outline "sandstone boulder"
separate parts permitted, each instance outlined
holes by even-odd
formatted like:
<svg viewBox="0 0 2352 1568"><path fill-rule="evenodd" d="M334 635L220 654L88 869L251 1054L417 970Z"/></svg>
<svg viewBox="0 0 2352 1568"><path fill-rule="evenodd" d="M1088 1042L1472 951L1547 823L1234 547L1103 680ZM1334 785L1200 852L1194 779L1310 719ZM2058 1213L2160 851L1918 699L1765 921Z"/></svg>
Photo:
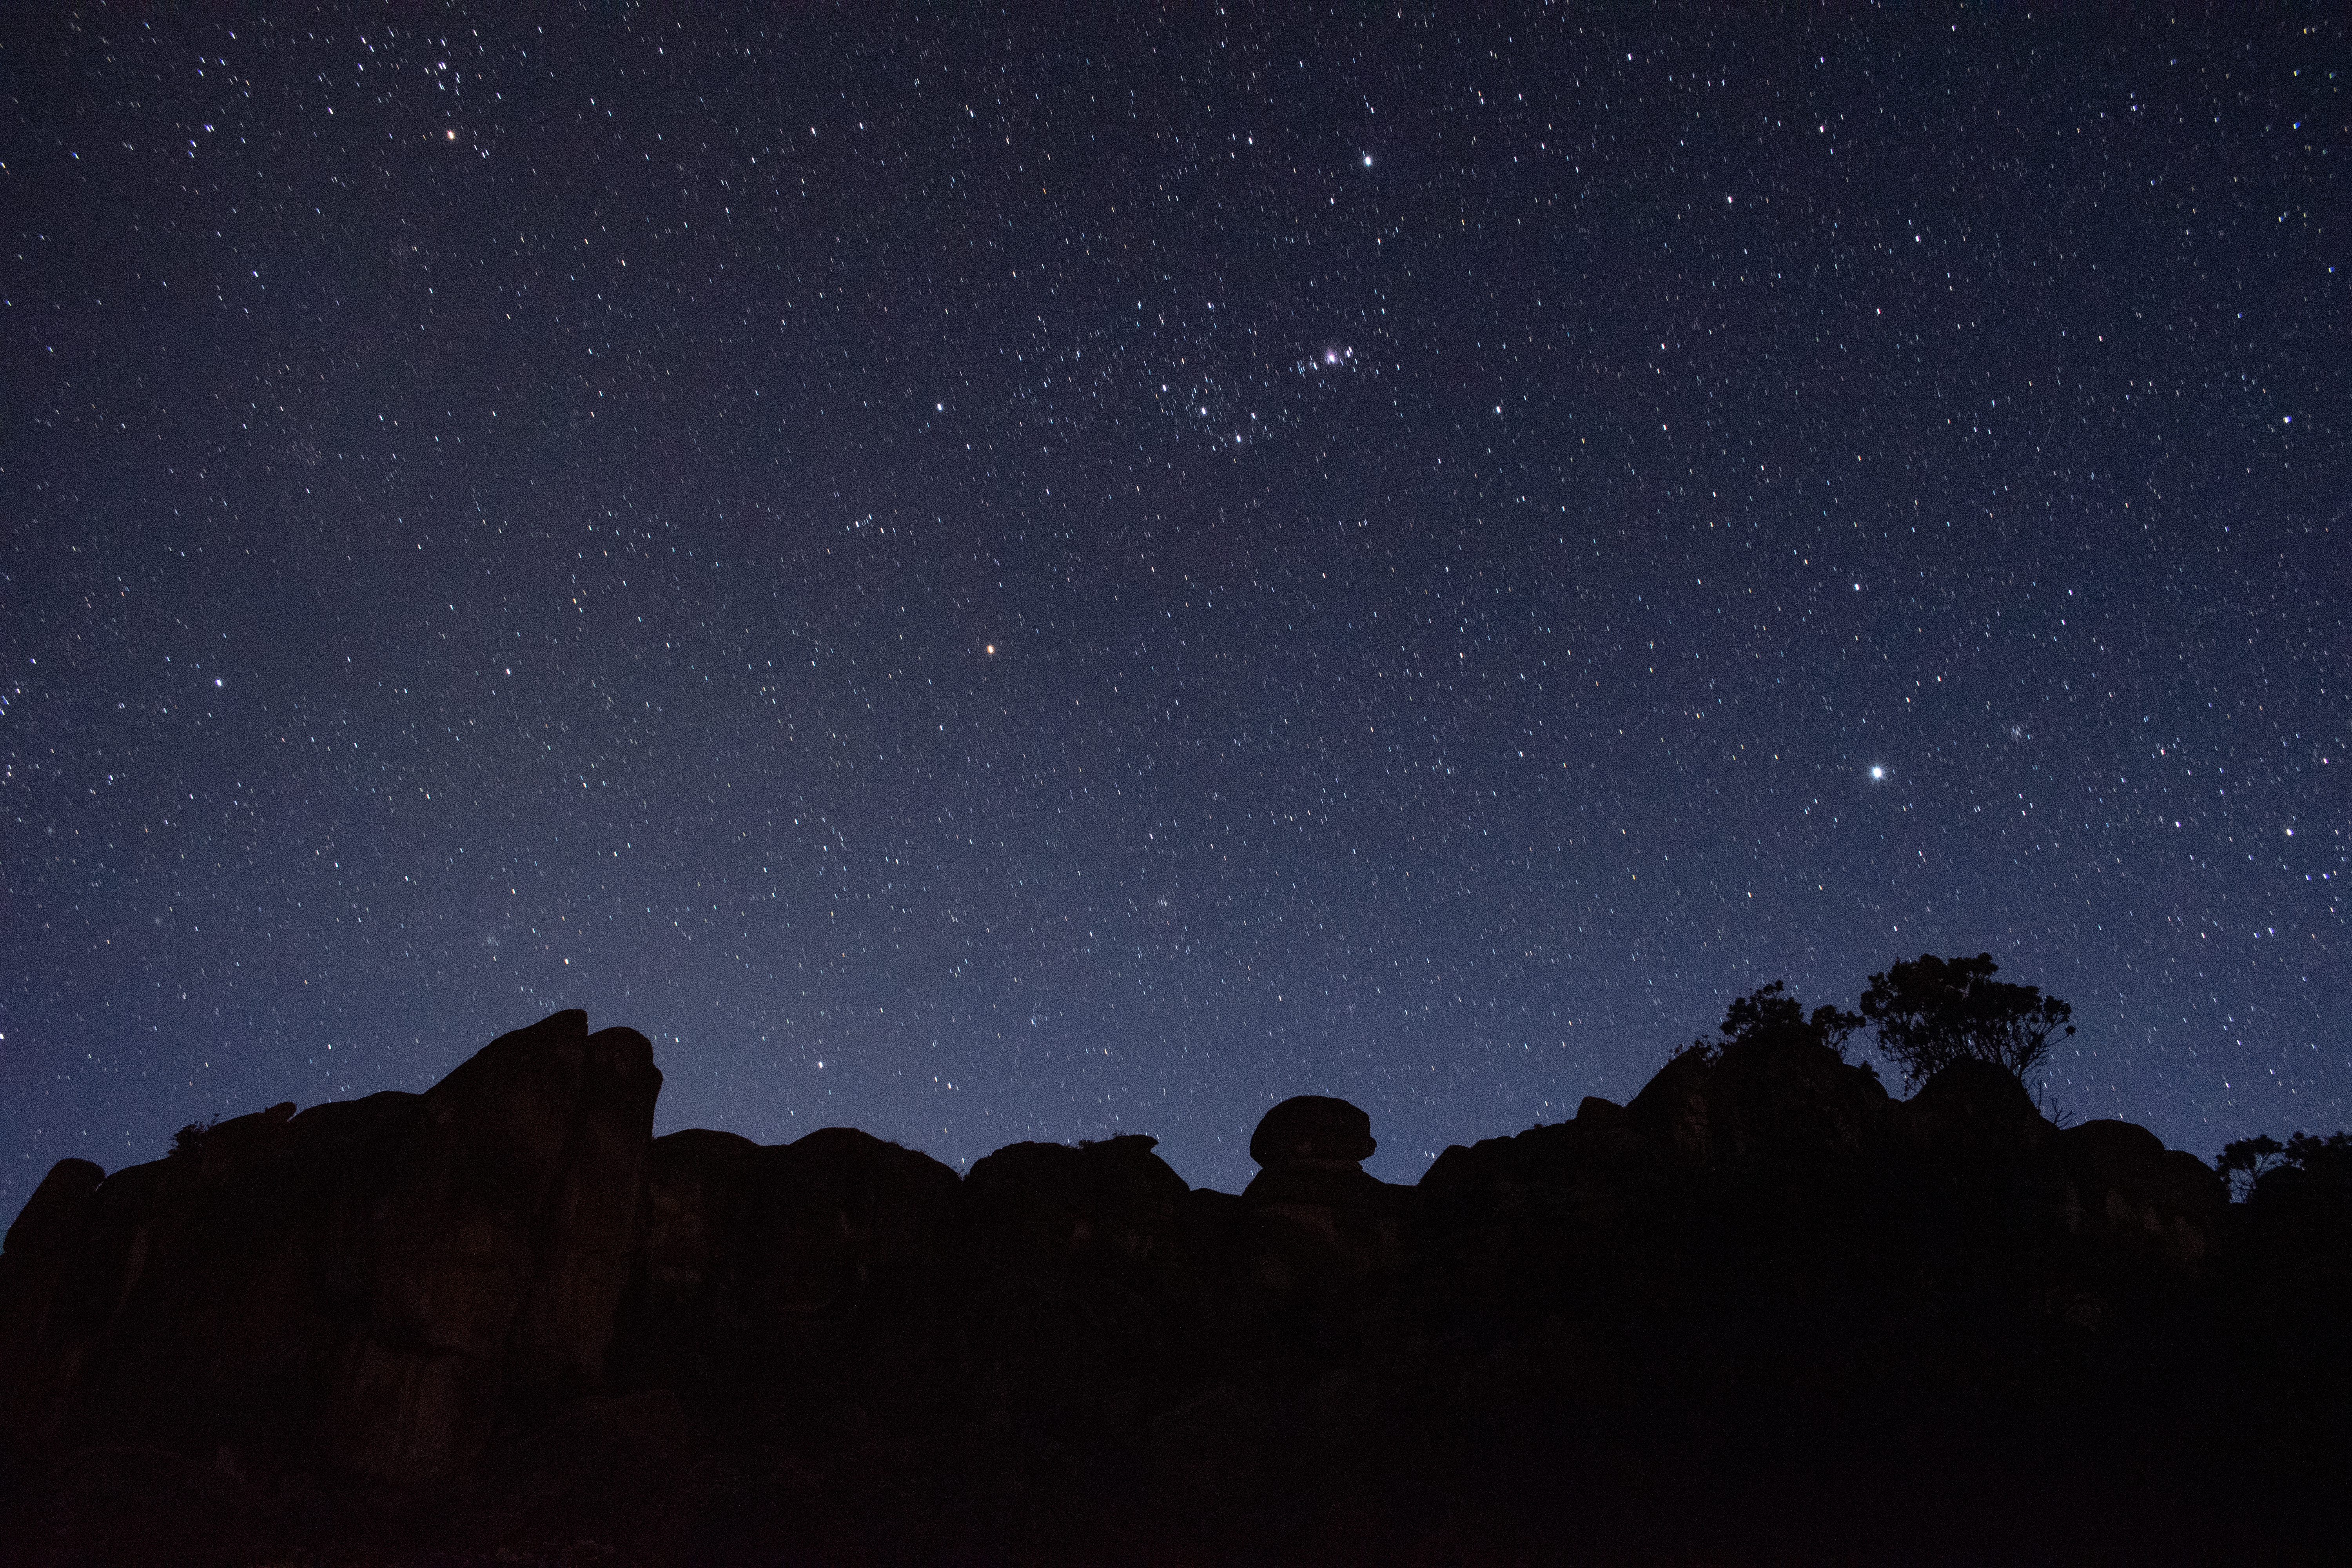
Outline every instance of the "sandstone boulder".
<svg viewBox="0 0 2352 1568"><path fill-rule="evenodd" d="M745 1363L758 1310L761 1226L755 1220L761 1146L735 1133L697 1129L678 1131L653 1141L645 1158L631 1279L618 1312L611 1365L624 1385L698 1388L722 1381Z"/></svg>

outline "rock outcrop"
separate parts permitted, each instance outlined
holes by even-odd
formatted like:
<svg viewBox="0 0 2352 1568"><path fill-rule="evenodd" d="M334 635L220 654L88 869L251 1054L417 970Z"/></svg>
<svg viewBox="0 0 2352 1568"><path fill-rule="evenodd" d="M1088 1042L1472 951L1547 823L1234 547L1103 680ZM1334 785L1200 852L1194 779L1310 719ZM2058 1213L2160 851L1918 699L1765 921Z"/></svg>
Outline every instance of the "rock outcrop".
<svg viewBox="0 0 2352 1568"><path fill-rule="evenodd" d="M7 1232L0 1258L0 1405L17 1441L46 1436L58 1429L65 1399L78 1375L88 1347L80 1324L88 1314L74 1290L83 1276L81 1251L97 1191L106 1173L90 1161L69 1158L54 1164Z"/></svg>
<svg viewBox="0 0 2352 1568"><path fill-rule="evenodd" d="M1253 1134L1249 1152L1263 1168L1244 1191L1256 1246L1255 1274L1261 1284L1279 1290L1393 1270L1400 1255L1402 1196L1362 1171L1360 1162L1377 1151L1366 1112L1340 1099L1309 1095L1287 1099L1268 1110Z"/></svg>
<svg viewBox="0 0 2352 1568"><path fill-rule="evenodd" d="M639 1177L661 1079L646 1037L626 1028L587 1033L585 1014L571 1010L497 1039L420 1099L404 1142L380 1167L385 1181L366 1201L363 1314L333 1362L322 1437L362 1473L400 1479L439 1475L473 1456L486 1440L503 1396L545 1402L593 1387L602 1371L634 1232Z"/></svg>
<svg viewBox="0 0 2352 1568"><path fill-rule="evenodd" d="M929 1157L852 1129L824 1129L785 1145L762 1147L732 1134L691 1129L653 1141L646 1159L628 1290L619 1311L618 1336L628 1382L694 1391L771 1381L811 1352L823 1315L847 1306L877 1279L928 1265L946 1245L961 1194L955 1172Z"/></svg>
<svg viewBox="0 0 2352 1568"><path fill-rule="evenodd" d="M1266 1112L1253 1134L1249 1150L1252 1159L1263 1167L1273 1168L1297 1163L1324 1163L1358 1166L1378 1151L1366 1112L1341 1099L1317 1095L1298 1095L1284 1100Z"/></svg>
<svg viewBox="0 0 2352 1568"><path fill-rule="evenodd" d="M1241 1195L1189 1189L1144 1136L1000 1149L962 1177L927 1155L844 1128L770 1148L722 1131L649 1135L659 1080L646 1037L570 1012L499 1038L427 1092L238 1117L127 1171L61 1161L19 1215L0 1254L0 1538L29 1562L357 1560L394 1540L454 1563L1682 1561L2306 1557L2326 1541L2352 1377L2339 1327L2352 1302L2351 1222L2294 1205L2284 1230L2226 1203L2213 1171L2126 1122L2053 1127L2007 1072L1961 1062L1902 1102L1827 1046L1786 1030L1679 1054L1627 1106L1587 1098L1572 1121L1447 1150L1411 1189L1374 1180L1370 1118L1342 1100L1304 1095L1271 1108L1250 1142L1262 1169Z"/></svg>
<svg viewBox="0 0 2352 1568"><path fill-rule="evenodd" d="M504 1405L556 1400L593 1385L602 1373L632 1235L638 1178L660 1080L646 1037L625 1028L588 1035L584 1013L566 1012L498 1039L424 1096L388 1093L297 1114L290 1103L212 1127L174 1155L93 1183L85 1162L61 1163L28 1209L26 1245L9 1244L3 1310L26 1326L0 1348L0 1385L24 1391L8 1435L15 1441L138 1443L217 1458L233 1469L322 1461L347 1473L408 1481L447 1475L481 1451Z"/></svg>
<svg viewBox="0 0 2352 1568"><path fill-rule="evenodd" d="M964 1184L967 1215L989 1252L999 1258L1024 1258L1039 1263L1096 1252L1141 1261L1181 1262L1193 1248L1189 1186L1152 1152L1156 1139L1130 1134L1076 1146L1033 1142L1010 1145L975 1163Z"/></svg>
<svg viewBox="0 0 2352 1568"><path fill-rule="evenodd" d="M2107 1234L2125 1245L2154 1248L2171 1263L2194 1266L2207 1258L2221 1238L2227 1208L2224 1192L2210 1168L2192 1155L2167 1149L2149 1131L2132 1123L2110 1120L2089 1121L2063 1130L2055 1140L2070 1186L2063 1213L2071 1229Z"/></svg>

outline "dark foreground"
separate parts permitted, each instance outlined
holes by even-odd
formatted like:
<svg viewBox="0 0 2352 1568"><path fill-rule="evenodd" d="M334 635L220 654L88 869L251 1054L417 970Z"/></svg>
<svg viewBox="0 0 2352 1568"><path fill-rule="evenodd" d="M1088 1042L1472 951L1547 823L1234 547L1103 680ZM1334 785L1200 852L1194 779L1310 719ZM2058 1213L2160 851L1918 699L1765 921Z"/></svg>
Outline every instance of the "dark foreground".
<svg viewBox="0 0 2352 1568"><path fill-rule="evenodd" d="M962 1178L926 1156L843 1129L771 1149L709 1131L648 1137L660 1079L645 1037L566 1013L498 1040L426 1094L262 1112L214 1127L163 1161L115 1173L60 1163L9 1231L0 1263L0 1552L9 1563L196 1564L2320 1563L2352 1561L2352 1206L2330 1188L2279 1184L2232 1205L2212 1171L2126 1122L2053 1128L2006 1072L1962 1062L1901 1103L1824 1047L1781 1039L1678 1057L1627 1108L1589 1100L1576 1121L1449 1152L1413 1189L1372 1181L1363 1115L1336 1100L1276 1107L1252 1144L1264 1171L1243 1196L1189 1190L1141 1137L1001 1150Z"/></svg>

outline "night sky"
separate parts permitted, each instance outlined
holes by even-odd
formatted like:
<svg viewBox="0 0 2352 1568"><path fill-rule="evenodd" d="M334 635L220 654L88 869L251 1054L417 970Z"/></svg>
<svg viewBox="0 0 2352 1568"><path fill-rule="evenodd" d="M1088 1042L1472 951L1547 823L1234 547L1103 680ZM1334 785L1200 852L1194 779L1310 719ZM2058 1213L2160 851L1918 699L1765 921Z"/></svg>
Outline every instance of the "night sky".
<svg viewBox="0 0 2352 1568"><path fill-rule="evenodd" d="M2352 605L2352 24L2331 6L2175 18L2097 6L1815 16L1344 5L1325 16L1181 6L1150 23L1051 12L394 6L399 16L236 7L19 8L2 25L0 494L0 1210L11 1216L53 1160L147 1161L189 1121L429 1085L497 1034L566 1006L649 1034L667 1079L656 1130L719 1126L769 1143L846 1123L964 1164L1003 1143L1149 1131L1188 1181L1237 1191L1261 1111L1294 1092L1340 1094L1371 1113L1382 1178L1413 1181L1438 1150L1622 1099L1757 984L1846 1006L1895 958L1981 952L2075 1007L2044 1092L2066 1114L2137 1120L2187 1150L2351 1121Z"/></svg>

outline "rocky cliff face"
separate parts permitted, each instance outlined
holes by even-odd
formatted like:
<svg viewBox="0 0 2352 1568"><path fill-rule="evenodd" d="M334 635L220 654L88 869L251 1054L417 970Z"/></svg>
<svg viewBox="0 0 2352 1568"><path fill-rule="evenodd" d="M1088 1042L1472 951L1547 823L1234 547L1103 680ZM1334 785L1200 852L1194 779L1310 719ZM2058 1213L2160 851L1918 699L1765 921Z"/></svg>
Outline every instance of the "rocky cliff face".
<svg viewBox="0 0 2352 1568"><path fill-rule="evenodd" d="M545 1561L549 1541L597 1541L607 1561L1137 1560L1316 1561L1725 1559L1741 1529L1779 1551L1911 1557L1921 1517L2004 1561L2212 1546L2181 1513L2213 1476L2271 1498L2293 1467L2210 1451L2244 1403L2308 1463L2339 1435L2312 1403L2352 1392L2340 1352L2235 1333L2233 1321L2325 1323L2326 1310L2249 1315L2232 1280L2352 1277L2236 1262L2249 1247L2211 1170L2126 1123L2052 1127L2007 1073L1962 1063L1903 1103L1826 1048L1729 1047L1678 1056L1627 1107L1588 1099L1573 1121L1447 1151L1413 1189L1381 1184L1360 1167L1376 1145L1362 1110L1313 1095L1273 1107L1251 1143L1263 1170L1243 1195L1190 1190L1142 1137L1002 1149L962 1177L924 1155L844 1129L767 1149L719 1131L649 1136L659 1080L646 1037L566 1012L498 1039L433 1089L225 1121L166 1160L115 1173L62 1161L29 1201L0 1251L0 1426L14 1520L35 1561L209 1560L342 1552L395 1536L463 1561Z"/></svg>
<svg viewBox="0 0 2352 1568"><path fill-rule="evenodd" d="M14 1330L0 1351L0 1384L15 1392L7 1436L16 1444L137 1443L217 1458L224 1467L317 1460L357 1475L408 1481L446 1476L480 1452L502 1407L555 1399L593 1386L601 1374L633 1249L640 1174L660 1080L646 1037L625 1028L591 1034L576 1010L499 1038L424 1096L384 1094L296 1114L290 1103L215 1126L184 1152L103 1179L85 1162L63 1162L45 1181L0 1255L0 1309Z"/></svg>

